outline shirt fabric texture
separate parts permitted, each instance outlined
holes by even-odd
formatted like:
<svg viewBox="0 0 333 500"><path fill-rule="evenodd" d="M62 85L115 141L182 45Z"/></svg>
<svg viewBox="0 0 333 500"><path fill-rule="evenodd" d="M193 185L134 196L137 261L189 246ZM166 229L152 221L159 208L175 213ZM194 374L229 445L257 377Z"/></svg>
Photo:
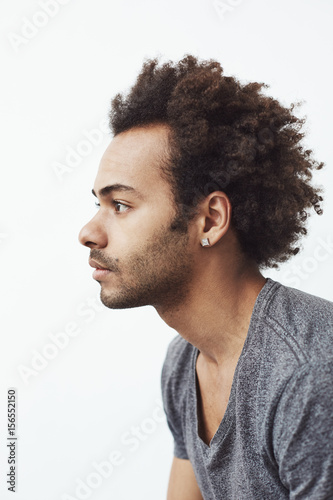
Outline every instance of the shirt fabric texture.
<svg viewBox="0 0 333 500"><path fill-rule="evenodd" d="M267 278L255 302L246 339L235 370L228 404L223 418L209 445L205 444L198 434L196 374L196 361L199 350L178 334L169 344L161 375L162 398L168 424L174 439L174 456L190 460L204 500L262 500L271 499L316 500L333 499L333 302L309 294Z"/></svg>

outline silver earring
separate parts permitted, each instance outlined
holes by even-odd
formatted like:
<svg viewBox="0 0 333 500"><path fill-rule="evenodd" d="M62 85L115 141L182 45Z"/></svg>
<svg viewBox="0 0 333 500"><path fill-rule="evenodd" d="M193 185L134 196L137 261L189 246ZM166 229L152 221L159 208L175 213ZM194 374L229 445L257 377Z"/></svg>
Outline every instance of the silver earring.
<svg viewBox="0 0 333 500"><path fill-rule="evenodd" d="M202 239L201 240L201 246L203 247L210 246L210 243L208 238L204 238Z"/></svg>

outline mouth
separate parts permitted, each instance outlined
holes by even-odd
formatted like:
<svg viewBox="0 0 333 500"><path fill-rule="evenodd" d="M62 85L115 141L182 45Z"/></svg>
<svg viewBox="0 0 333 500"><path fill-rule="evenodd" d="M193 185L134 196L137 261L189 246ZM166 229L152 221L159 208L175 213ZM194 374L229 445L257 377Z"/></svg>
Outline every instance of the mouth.
<svg viewBox="0 0 333 500"><path fill-rule="evenodd" d="M103 266L99 263L96 261L92 259L89 259L89 265L97 270L105 270L109 271L111 270Z"/></svg>
<svg viewBox="0 0 333 500"><path fill-rule="evenodd" d="M92 275L93 279L100 281L109 275L112 271L109 269L103 266L98 262L92 259L89 259L89 265L95 269Z"/></svg>

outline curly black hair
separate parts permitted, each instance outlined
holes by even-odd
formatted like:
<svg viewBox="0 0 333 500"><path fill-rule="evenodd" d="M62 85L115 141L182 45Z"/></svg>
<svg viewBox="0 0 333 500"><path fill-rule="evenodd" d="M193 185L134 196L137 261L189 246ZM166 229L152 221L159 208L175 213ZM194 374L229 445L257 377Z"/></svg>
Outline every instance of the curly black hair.
<svg viewBox="0 0 333 500"><path fill-rule="evenodd" d="M194 217L198 202L213 191L222 190L227 194L232 206L232 216L231 223L236 232L242 251L260 267L278 267L277 263L283 262L300 251L295 245L301 236L307 233L305 226L309 211L313 207L317 214L321 214L322 189L311 186L312 170L323 168L324 162L319 163L312 158L312 150L305 150L300 142L305 134L301 131L305 121L295 116L292 110L300 104L291 104L289 108L282 106L277 100L264 94L262 90L269 85L255 82L244 84L234 77L224 76L220 63L213 60L201 60L191 55L187 55L177 63L170 61L160 65L158 58L146 59L134 85L126 96L118 94L111 100L110 123L111 132L115 135L135 127L158 123L169 124L169 152L165 171L168 175L177 206L187 221Z"/></svg>

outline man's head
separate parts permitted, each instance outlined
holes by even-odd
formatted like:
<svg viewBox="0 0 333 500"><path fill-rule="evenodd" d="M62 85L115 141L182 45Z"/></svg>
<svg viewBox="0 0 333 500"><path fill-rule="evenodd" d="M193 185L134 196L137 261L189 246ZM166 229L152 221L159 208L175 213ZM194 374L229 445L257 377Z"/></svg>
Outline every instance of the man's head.
<svg viewBox="0 0 333 500"><path fill-rule="evenodd" d="M288 109L262 93L263 84L255 83L243 85L233 77L225 77L219 63L214 61L199 61L191 55L177 63L169 62L159 66L157 60L147 60L128 96L117 95L112 102L110 125L114 138L102 158L94 189L101 203L99 211L80 233L80 241L91 249L91 258L113 271L102 280L102 301L110 307L132 307L145 304L172 303L185 297L198 270L203 273L202 262L207 263L207 255L229 265L232 258L261 267L276 266L299 251L295 244L304 233L308 207L321 214L319 189L309 185L313 168L322 168L299 144L303 136L300 130L303 122L292 114L293 105ZM200 247L200 239L208 237L212 246L208 249ZM119 185L117 190L103 189L111 185Z"/></svg>
<svg viewBox="0 0 333 500"><path fill-rule="evenodd" d="M167 150L168 127L162 124L145 127L137 127L116 135L103 155L95 182L93 192L98 198L99 210L93 219L80 231L80 242L91 248L90 257L97 263L111 271L103 274L101 296L102 301L106 306L114 308L136 307L149 304L156 305L162 303L170 305L183 299L189 280L191 269L191 256L187 248L189 237L186 223L178 214L172 198L170 186L161 174L160 164L164 161Z"/></svg>

